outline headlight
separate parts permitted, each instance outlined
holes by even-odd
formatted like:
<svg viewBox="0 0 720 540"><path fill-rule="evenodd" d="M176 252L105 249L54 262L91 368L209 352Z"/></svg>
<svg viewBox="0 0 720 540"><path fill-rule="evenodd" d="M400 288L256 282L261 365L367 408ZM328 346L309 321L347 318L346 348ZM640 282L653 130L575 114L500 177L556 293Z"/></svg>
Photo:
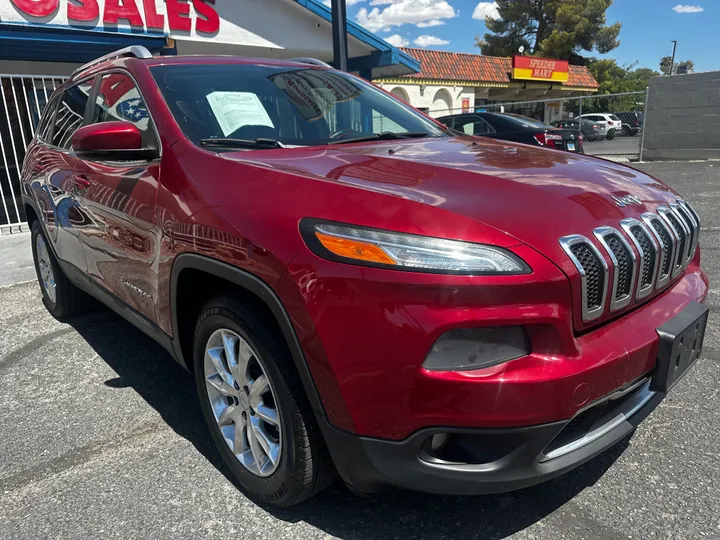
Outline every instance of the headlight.
<svg viewBox="0 0 720 540"><path fill-rule="evenodd" d="M330 260L355 264L403 270L448 274L491 275L504 275L530 273L530 268L522 259L505 249L493 246L379 230L357 226L304 219L299 227L308 246L315 254Z"/></svg>

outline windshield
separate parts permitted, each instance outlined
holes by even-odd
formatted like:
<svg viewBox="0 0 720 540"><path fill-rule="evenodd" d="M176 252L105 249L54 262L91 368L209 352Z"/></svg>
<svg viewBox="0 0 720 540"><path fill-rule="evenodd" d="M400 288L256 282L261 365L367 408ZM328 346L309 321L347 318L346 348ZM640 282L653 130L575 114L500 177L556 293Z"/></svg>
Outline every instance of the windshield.
<svg viewBox="0 0 720 540"><path fill-rule="evenodd" d="M251 141L262 139L264 147L271 147L266 140L275 141L284 146L319 145L358 139L388 138L389 134L438 137L446 136L442 129L413 109L358 78L339 71L310 68L295 68L283 66L232 64L208 65L169 65L152 67L151 71L175 119L186 136L196 144L212 144L213 139L224 139L222 146L232 150L232 139Z"/></svg>
<svg viewBox="0 0 720 540"><path fill-rule="evenodd" d="M523 116L515 114L506 113L502 116L509 122L517 126L528 128L537 129L547 129L553 127L540 121L536 120Z"/></svg>

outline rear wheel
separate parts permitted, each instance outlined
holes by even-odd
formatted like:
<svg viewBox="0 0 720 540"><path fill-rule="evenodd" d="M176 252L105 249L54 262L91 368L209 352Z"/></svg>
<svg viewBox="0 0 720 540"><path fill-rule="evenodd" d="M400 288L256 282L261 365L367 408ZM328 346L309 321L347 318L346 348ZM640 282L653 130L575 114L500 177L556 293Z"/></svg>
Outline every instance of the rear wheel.
<svg viewBox="0 0 720 540"><path fill-rule="evenodd" d="M607 133L607 140L611 140L615 138L616 132L614 129L610 129Z"/></svg>
<svg viewBox="0 0 720 540"><path fill-rule="evenodd" d="M31 229L31 237L32 249L35 267L43 298L43 302L49 312L58 319L63 319L80 313L88 305L89 297L70 282L62 271L42 229L39 220L34 220Z"/></svg>
<svg viewBox="0 0 720 540"><path fill-rule="evenodd" d="M203 308L197 323L194 344L194 370L202 411L221 456L237 481L255 499L278 506L285 507L300 503L329 485L334 478L334 469L283 337L274 325L239 297L229 294L213 298Z"/></svg>

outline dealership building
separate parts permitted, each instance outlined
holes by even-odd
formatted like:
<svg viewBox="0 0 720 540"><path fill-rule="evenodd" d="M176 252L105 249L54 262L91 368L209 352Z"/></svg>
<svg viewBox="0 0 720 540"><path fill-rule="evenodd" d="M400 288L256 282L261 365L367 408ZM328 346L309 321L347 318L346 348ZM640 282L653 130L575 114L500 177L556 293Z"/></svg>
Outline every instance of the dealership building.
<svg viewBox="0 0 720 540"><path fill-rule="evenodd" d="M535 117L548 123L563 117L562 98L592 95L598 91L599 85L585 66L570 65L566 62L522 56L516 56L512 58L405 48L401 50L420 61L420 69L415 73L398 77L385 77L375 82L399 98L434 117L473 111L488 105L500 103L519 103L512 111ZM533 100L543 100L538 104L522 104Z"/></svg>

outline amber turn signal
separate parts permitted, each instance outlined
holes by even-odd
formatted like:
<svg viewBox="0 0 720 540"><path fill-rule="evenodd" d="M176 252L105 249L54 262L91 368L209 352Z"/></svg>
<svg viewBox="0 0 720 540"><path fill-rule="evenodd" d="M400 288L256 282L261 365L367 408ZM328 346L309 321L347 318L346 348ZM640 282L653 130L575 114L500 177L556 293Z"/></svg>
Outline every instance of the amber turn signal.
<svg viewBox="0 0 720 540"><path fill-rule="evenodd" d="M374 245L356 240L336 237L316 232L317 237L325 248L336 255L352 259L384 264L394 265L397 263L380 248Z"/></svg>

